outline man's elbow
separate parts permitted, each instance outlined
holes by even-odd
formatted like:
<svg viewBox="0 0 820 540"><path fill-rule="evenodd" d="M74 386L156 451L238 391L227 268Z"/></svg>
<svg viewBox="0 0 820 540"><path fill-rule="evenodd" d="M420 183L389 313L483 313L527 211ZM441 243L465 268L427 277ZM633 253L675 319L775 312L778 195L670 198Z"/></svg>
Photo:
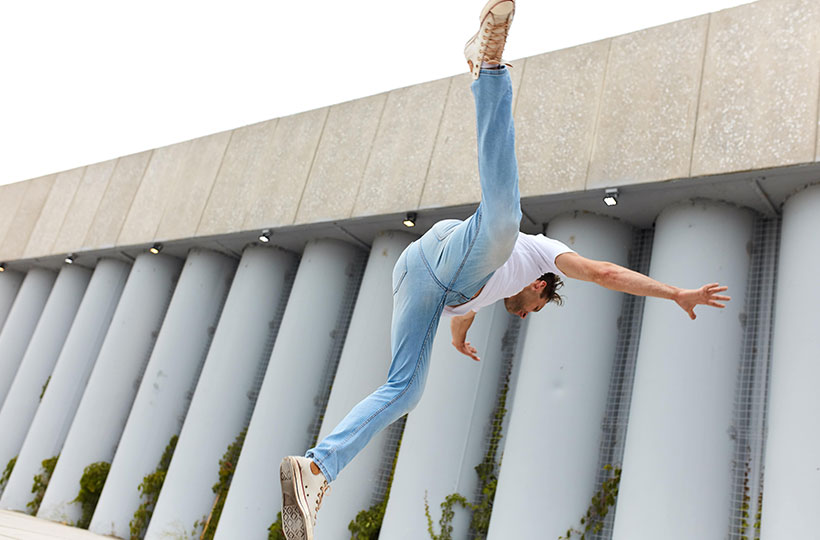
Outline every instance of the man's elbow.
<svg viewBox="0 0 820 540"><path fill-rule="evenodd" d="M591 280L597 284L607 287L617 282L617 278L621 268L612 263L606 262L599 262L591 271Z"/></svg>

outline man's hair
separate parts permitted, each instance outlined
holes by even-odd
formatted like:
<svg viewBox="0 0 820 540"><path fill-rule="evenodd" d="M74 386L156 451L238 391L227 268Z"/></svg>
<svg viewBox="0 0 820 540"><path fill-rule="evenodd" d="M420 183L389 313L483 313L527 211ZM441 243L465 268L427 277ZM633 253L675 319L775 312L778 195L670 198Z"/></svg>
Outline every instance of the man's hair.
<svg viewBox="0 0 820 540"><path fill-rule="evenodd" d="M546 286L541 293L541 298L546 298L548 303L551 302L559 305L563 305L563 298L556 291L564 285L562 281L555 273L545 273L537 279L546 282Z"/></svg>

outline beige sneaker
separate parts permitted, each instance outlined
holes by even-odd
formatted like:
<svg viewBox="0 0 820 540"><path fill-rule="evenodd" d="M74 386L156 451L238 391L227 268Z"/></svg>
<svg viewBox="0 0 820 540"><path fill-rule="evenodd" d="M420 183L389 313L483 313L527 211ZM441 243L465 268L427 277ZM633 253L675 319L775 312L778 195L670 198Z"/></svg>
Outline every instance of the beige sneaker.
<svg viewBox="0 0 820 540"><path fill-rule="evenodd" d="M489 0L482 10L480 17L480 30L466 43L464 51L469 67L474 79L479 77L482 62L499 65L505 63L502 57L508 31L514 15L514 0Z"/></svg>
<svg viewBox="0 0 820 540"><path fill-rule="evenodd" d="M293 456L286 456L280 464L280 476L283 500L282 505L282 529L287 540L314 540L313 530L316 522L316 516L324 496L330 487L323 474L314 475L310 469L311 460L305 457Z"/></svg>

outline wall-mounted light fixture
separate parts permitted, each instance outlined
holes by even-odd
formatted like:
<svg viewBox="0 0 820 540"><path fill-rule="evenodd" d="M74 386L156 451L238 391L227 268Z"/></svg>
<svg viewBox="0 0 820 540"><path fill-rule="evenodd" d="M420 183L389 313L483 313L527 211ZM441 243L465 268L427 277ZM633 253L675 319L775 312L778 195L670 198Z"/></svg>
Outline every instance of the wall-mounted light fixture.
<svg viewBox="0 0 820 540"><path fill-rule="evenodd" d="M268 243L270 240L272 234L270 230L266 229L262 231L258 237L258 240L263 243Z"/></svg>
<svg viewBox="0 0 820 540"><path fill-rule="evenodd" d="M155 243L149 248L149 252L155 255L160 253L163 249L163 245L160 243Z"/></svg>
<svg viewBox="0 0 820 540"><path fill-rule="evenodd" d="M76 254L72 253L70 253L65 257L64 262L67 264L73 264L76 258Z"/></svg>
<svg viewBox="0 0 820 540"><path fill-rule="evenodd" d="M4 262L0 262L0 272L4 272L6 268L6 263Z"/></svg>
<svg viewBox="0 0 820 540"><path fill-rule="evenodd" d="M408 212L405 218L402 223L406 227L411 228L415 226L415 222L417 218L417 213L415 212Z"/></svg>
<svg viewBox="0 0 820 540"><path fill-rule="evenodd" d="M608 206L616 206L618 203L618 197L619 193L617 188L607 188L604 193L603 202Z"/></svg>

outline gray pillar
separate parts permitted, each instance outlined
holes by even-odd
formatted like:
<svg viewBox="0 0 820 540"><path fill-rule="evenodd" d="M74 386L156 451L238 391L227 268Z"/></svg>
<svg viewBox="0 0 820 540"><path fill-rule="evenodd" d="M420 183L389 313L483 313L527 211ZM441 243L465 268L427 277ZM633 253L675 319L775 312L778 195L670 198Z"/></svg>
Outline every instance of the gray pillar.
<svg viewBox="0 0 820 540"><path fill-rule="evenodd" d="M7 317L0 336L0 408L3 403L22 360L46 303L57 275L49 270L34 268L27 273Z"/></svg>
<svg viewBox="0 0 820 540"><path fill-rule="evenodd" d="M281 250L257 247L245 249L229 293L171 463L145 539L177 537L186 537L194 528L193 524L209 513L215 500L211 488L219 479L219 462L228 447L245 427L249 416L257 372L270 353L269 341L279 325L278 316L288 288L296 257Z"/></svg>
<svg viewBox="0 0 820 540"><path fill-rule="evenodd" d="M18 454L39 405L42 391L50 376L73 322L91 276L91 270L74 265L66 265L61 270L47 301L25 354L0 411L0 463L6 463Z"/></svg>
<svg viewBox="0 0 820 540"><path fill-rule="evenodd" d="M15 298L18 293L24 277L22 273L7 269L0 274L0 329L1 331L13 304Z"/></svg>
<svg viewBox="0 0 820 540"><path fill-rule="evenodd" d="M565 285L559 292L564 298L564 306L548 306L539 313L530 315L520 360L521 364L510 419L488 538L559 538L584 515L595 489L601 438L601 424L605 415L607 394L618 335L618 320L624 295L584 281L565 279ZM560 216L549 224L547 235L563 242L584 257L627 265L632 234L629 226L611 219L589 214Z"/></svg>
<svg viewBox="0 0 820 540"><path fill-rule="evenodd" d="M477 362L455 350L449 328L449 318L442 318L440 330L434 341L425 393L419 404L408 416L381 533L385 538L414 540L429 537L424 511L425 494L428 498L431 515L438 531L441 502L452 493L460 493L472 502L478 481L474 467L480 464L486 450L487 431L495 405L502 365L502 340L512 317L500 302L480 311L469 331L468 339L477 350L481 361ZM464 515L454 529L455 538L465 538L469 522Z"/></svg>
<svg viewBox="0 0 820 540"><path fill-rule="evenodd" d="M188 256L131 410L89 529L100 534L112 534L126 538L129 534L129 524L140 503L138 487L146 474L155 470L171 437L179 433L200 371L206 355L236 267L235 260L215 252L193 249Z"/></svg>
<svg viewBox="0 0 820 540"><path fill-rule="evenodd" d="M405 233L391 232L382 234L374 240L328 403L319 436L319 441L328 434L356 404L386 381L391 358L390 333L392 314L392 269L398 257L413 238ZM368 445L346 468L334 483L334 489L343 496L328 498L316 527L317 539L335 538L339 531L346 531L349 523L359 511L367 509L371 504L385 447L387 429L373 438Z"/></svg>
<svg viewBox="0 0 820 540"><path fill-rule="evenodd" d="M820 245L817 234L820 229L820 186L816 185L790 197L784 205L777 284L766 447L761 539L768 540L816 537L818 529L816 515L820 500L820 431L817 427L817 414L820 409L820 394L816 388L820 376L820 317L817 312L820 301L820 283L816 274L820 260Z"/></svg>
<svg viewBox="0 0 820 540"><path fill-rule="evenodd" d="M72 503L79 491L79 482L85 467L95 462L110 461L113 457L145 367L161 325L182 264L180 260L172 257L145 253L137 257L132 268L87 384L37 516L57 521L76 522L81 516L80 504Z"/></svg>
<svg viewBox="0 0 820 540"><path fill-rule="evenodd" d="M101 347L130 270L130 265L113 259L103 259L97 264L48 384L48 388L41 401L19 454L15 467L0 501L3 508L25 511L26 505L31 499L32 478L39 473L42 461L59 454L83 392Z"/></svg>
<svg viewBox="0 0 820 540"><path fill-rule="evenodd" d="M244 444L218 526L216 538L230 540L237 538L265 540L268 536L267 529L275 520L281 505L281 491L278 476L278 465L283 455L303 455L310 443L310 428L317 416L316 403L324 392L323 379L333 348L339 337L335 335L351 288L357 286L358 276L354 269L364 254L352 245L333 240L316 240L308 243L302 256L287 305L253 413Z"/></svg>
<svg viewBox="0 0 820 540"><path fill-rule="evenodd" d="M674 302L650 298L646 300L625 444L623 469L613 533L613 540L637 540L711 538L725 538L730 518L731 478L734 443L731 436L736 385L743 335L741 317L744 307L753 216L750 212L718 203L684 203L665 209L657 219L650 270L652 277L677 286L693 288L712 282L728 285L733 299L724 310L701 306L696 308L697 320L693 322Z"/></svg>

